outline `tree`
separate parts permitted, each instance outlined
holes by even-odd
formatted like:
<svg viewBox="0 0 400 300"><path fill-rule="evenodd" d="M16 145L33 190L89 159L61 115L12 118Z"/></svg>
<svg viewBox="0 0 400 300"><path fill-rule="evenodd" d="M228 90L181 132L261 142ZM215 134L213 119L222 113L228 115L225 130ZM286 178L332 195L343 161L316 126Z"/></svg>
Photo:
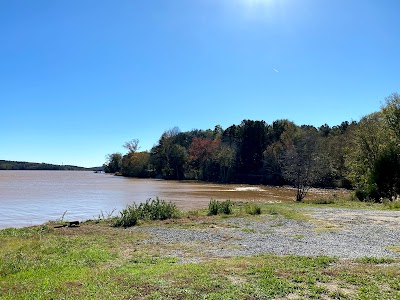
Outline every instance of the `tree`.
<svg viewBox="0 0 400 300"><path fill-rule="evenodd" d="M230 181L232 170L235 164L236 156L236 150L232 147L230 147L221 143L218 149L215 153L216 160L218 164L219 168L219 181L226 182Z"/></svg>
<svg viewBox="0 0 400 300"><path fill-rule="evenodd" d="M394 147L389 147L383 151L375 162L374 167L372 171L372 180L376 185L379 196L387 199L394 200L400 193L400 154L398 149Z"/></svg>
<svg viewBox="0 0 400 300"><path fill-rule="evenodd" d="M139 144L139 140L137 139L132 139L132 140L127 142L122 146L128 150L128 154L135 153L139 149L138 144Z"/></svg>
<svg viewBox="0 0 400 300"><path fill-rule="evenodd" d="M298 129L293 132L292 141L285 141L285 145L281 161L282 174L285 180L291 184L296 188L296 201L301 202L307 194L310 188L318 182L323 177L326 170L324 162L319 153L319 136L317 131L309 128Z"/></svg>
<svg viewBox="0 0 400 300"><path fill-rule="evenodd" d="M158 145L154 146L151 151L151 160L152 165L156 168L157 173L164 178L171 179L183 179L185 166L187 159L187 152L185 148L177 143L177 139L178 140L183 137L180 132L179 128L175 127L164 132L159 140Z"/></svg>
<svg viewBox="0 0 400 300"><path fill-rule="evenodd" d="M241 138L239 146L240 168L242 173L247 174L256 174L262 169L263 163L263 153L266 148L268 141L268 129L264 121L258 121L244 120L241 124Z"/></svg>
<svg viewBox="0 0 400 300"><path fill-rule="evenodd" d="M104 169L106 173L114 173L121 172L122 164L122 154L120 153L114 153L106 156L106 158L107 162L104 165Z"/></svg>
<svg viewBox="0 0 400 300"><path fill-rule="evenodd" d="M384 117L386 123L391 134L391 137L396 140L397 146L399 146L400 148L400 95L397 93L393 93L393 94L386 98L385 100L385 104L382 108L382 113Z"/></svg>
<svg viewBox="0 0 400 300"><path fill-rule="evenodd" d="M370 114L362 118L355 129L354 129L350 139L348 140L349 144L346 155L346 167L348 171L348 177L360 196L361 200L368 198L379 200L379 194L373 174L376 163L378 159L385 150L387 146L387 130L385 127L383 116L381 112L375 112L377 113Z"/></svg>
<svg viewBox="0 0 400 300"><path fill-rule="evenodd" d="M122 161L122 167L121 171L124 176L133 177L149 177L148 168L149 170L149 160L150 154L147 152L131 152L123 156Z"/></svg>
<svg viewBox="0 0 400 300"><path fill-rule="evenodd" d="M220 140L215 140L204 138L199 138L195 137L192 141L189 151L189 159L195 173L195 179L203 180L208 177L206 173L206 169L210 163L211 164L213 159L213 155L217 150L220 144Z"/></svg>

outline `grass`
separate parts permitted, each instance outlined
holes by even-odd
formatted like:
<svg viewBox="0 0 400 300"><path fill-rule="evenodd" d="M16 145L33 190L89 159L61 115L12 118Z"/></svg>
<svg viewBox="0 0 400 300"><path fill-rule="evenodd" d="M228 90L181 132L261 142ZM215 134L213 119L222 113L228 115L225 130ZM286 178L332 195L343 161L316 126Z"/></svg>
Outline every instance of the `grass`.
<svg viewBox="0 0 400 300"><path fill-rule="evenodd" d="M141 241L147 238L123 229L112 228L103 223L86 223L79 228L69 229L36 228L0 231L2 246L1 250L0 293L2 299L182 299L273 299L281 297L296 299L398 299L400 295L398 260L390 259L383 264L367 259L344 262L337 259L323 256L317 257L281 256L265 255L250 257L224 258L197 263L179 264L175 258L162 256L162 250L155 247L147 248Z"/></svg>
<svg viewBox="0 0 400 300"><path fill-rule="evenodd" d="M333 197L323 198L310 199L306 199L303 203L299 203L299 205L314 205L318 206L323 205L329 207L343 208L360 209L388 210L400 210L400 200L392 201L386 199L382 199L381 203L377 203L372 201L361 201L356 198L353 194L349 195L346 197L339 197L334 194Z"/></svg>
<svg viewBox="0 0 400 300"><path fill-rule="evenodd" d="M368 257L351 260L344 260L323 256L313 257L264 255L248 257L206 257L196 262L190 262L198 253L197 245L152 243L144 242L151 237L140 231L111 227L113 220L103 220L86 222L75 228L53 228L50 224L28 228L0 230L0 299L400 299L400 259L374 258ZM232 206L231 217L264 218L288 218L307 221L308 217L296 209L308 204L257 204L263 212L263 216L249 215L244 208L247 204ZM200 222L204 229L223 216L208 216L208 210L185 213L180 219L156 220L145 219L141 226L148 225L194 227ZM177 258L168 255L172 253L184 253L189 262L183 263ZM246 232L254 232L250 229L242 229Z"/></svg>

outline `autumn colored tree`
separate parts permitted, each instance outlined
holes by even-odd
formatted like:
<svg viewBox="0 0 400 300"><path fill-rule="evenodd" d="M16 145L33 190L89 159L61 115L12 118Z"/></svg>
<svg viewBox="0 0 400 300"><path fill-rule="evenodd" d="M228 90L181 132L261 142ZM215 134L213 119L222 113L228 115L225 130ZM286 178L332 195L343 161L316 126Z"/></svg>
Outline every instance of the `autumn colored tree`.
<svg viewBox="0 0 400 300"><path fill-rule="evenodd" d="M195 137L192 141L189 151L189 160L195 174L196 179L203 180L206 176L205 172L207 168L212 162L214 155L213 155L217 150L220 144L220 140L214 140L206 138L199 138Z"/></svg>
<svg viewBox="0 0 400 300"><path fill-rule="evenodd" d="M123 156L122 161L122 169L121 171L124 176L131 177L140 177L142 178L149 177L149 160L150 156L149 152L144 151L146 152L132 152L127 154Z"/></svg>

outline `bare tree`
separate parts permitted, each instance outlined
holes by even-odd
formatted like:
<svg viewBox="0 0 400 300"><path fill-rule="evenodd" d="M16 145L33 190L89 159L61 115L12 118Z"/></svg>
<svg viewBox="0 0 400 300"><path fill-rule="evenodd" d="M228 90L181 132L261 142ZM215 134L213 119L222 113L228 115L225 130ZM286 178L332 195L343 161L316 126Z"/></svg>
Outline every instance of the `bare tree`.
<svg viewBox="0 0 400 300"><path fill-rule="evenodd" d="M132 140L127 142L122 146L128 150L128 154L135 153L136 153L139 148L138 146L139 142L139 140L137 139L132 139Z"/></svg>
<svg viewBox="0 0 400 300"><path fill-rule="evenodd" d="M318 138L317 134L309 130L300 130L291 144L287 146L281 158L281 162L282 174L285 180L292 184L297 190L296 197L296 201L301 202L307 194L310 188L322 178L326 172L324 161L319 152Z"/></svg>

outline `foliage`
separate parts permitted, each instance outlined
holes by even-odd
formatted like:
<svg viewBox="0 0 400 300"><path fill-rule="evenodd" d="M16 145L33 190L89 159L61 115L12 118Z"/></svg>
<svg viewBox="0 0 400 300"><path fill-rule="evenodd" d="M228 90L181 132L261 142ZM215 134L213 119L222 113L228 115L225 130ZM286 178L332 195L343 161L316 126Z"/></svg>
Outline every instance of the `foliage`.
<svg viewBox="0 0 400 300"><path fill-rule="evenodd" d="M161 200L157 197L155 200L149 199L139 205L134 204L132 205L128 205L125 209L120 212L120 215L115 218L114 223L114 227L129 227L137 225L140 220L164 220L179 217L180 213L175 204L170 202L166 202L163 200Z"/></svg>
<svg viewBox="0 0 400 300"><path fill-rule="evenodd" d="M122 172L123 176L136 177L151 177L180 180L186 179L216 182L279 185L290 184L296 188L296 201L302 201L311 187L334 188L353 188L361 200L379 202L381 198L387 198L392 201L400 195L400 95L395 93L387 97L380 111L365 116L358 122L345 121L335 127L325 124L317 128L310 125L298 125L286 119L276 120L269 124L261 120L244 120L238 125L232 125L225 129L218 125L213 129L202 130L196 129L182 133L177 127L164 131L156 145L148 152L138 152L138 140L134 139L123 145L129 152L123 156L119 153L108 155L105 167L106 172Z"/></svg>
<svg viewBox="0 0 400 300"><path fill-rule="evenodd" d="M145 220L163 220L175 218L179 217L180 213L177 208L175 204L171 202L165 202L164 200L160 200L158 197L154 200L148 199L145 203L141 203L137 209L140 219Z"/></svg>
<svg viewBox="0 0 400 300"><path fill-rule="evenodd" d="M208 214L211 215L226 214L228 215L232 213L232 209L233 203L229 200L223 201L221 202L217 200L213 199L211 199L209 203L208 210Z"/></svg>
<svg viewBox="0 0 400 300"><path fill-rule="evenodd" d="M149 166L150 154L147 152L131 152L123 156L122 161L122 166L121 171L124 176L133 177L140 177L144 178L149 176L149 171L150 173Z"/></svg>
<svg viewBox="0 0 400 300"><path fill-rule="evenodd" d="M107 173L114 173L121 172L122 166L122 154L117 152L118 153L115 153L107 155L107 161L104 165L104 171Z"/></svg>
<svg viewBox="0 0 400 300"><path fill-rule="evenodd" d="M381 111L363 117L355 130L353 135L354 139L352 143L348 148L348 154L346 158L346 162L349 170L348 175L357 191L357 195L360 200L371 200L377 202L382 198L387 198L394 201L400 192L400 135L398 132L398 121L400 121L400 100L398 94L394 94L386 99L386 104L382 107Z"/></svg>
<svg viewBox="0 0 400 300"><path fill-rule="evenodd" d="M219 202L217 200L213 199L211 199L208 206L208 215L217 215L219 212Z"/></svg>
<svg viewBox="0 0 400 300"><path fill-rule="evenodd" d="M247 204L245 208L246 212L247 213L251 215L260 215L261 213L261 207L259 205L255 204Z"/></svg>

